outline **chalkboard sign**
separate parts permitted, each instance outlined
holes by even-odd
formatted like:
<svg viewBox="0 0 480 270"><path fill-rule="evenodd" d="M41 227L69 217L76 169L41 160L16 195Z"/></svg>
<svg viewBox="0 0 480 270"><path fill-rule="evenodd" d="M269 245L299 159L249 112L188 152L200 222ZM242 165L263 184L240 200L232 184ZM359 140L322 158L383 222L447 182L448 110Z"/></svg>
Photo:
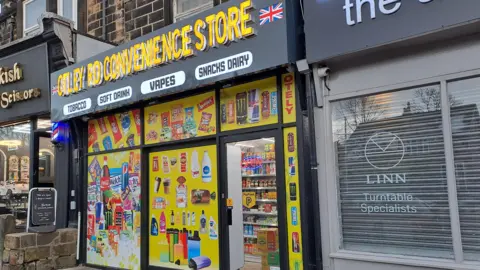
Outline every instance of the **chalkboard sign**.
<svg viewBox="0 0 480 270"><path fill-rule="evenodd" d="M55 202L56 198L55 189L32 189L31 192L31 217L32 225L37 226L42 226L55 224L56 203Z"/></svg>

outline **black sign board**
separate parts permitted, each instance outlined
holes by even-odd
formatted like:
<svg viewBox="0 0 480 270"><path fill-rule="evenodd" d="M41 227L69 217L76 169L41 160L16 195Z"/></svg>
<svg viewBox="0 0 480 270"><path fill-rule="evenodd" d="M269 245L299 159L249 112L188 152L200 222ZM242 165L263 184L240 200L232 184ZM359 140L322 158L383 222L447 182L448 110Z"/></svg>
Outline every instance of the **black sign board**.
<svg viewBox="0 0 480 270"><path fill-rule="evenodd" d="M208 86L220 81L284 65L295 61L292 50L295 46L295 39L288 39L287 22L294 14L289 1L269 0L232 0L196 15L143 36L51 74L52 91L51 114L52 121L60 121L94 112L114 109L143 100L175 94L200 87ZM219 26L232 25L223 23L206 25L203 29L203 21L212 14L232 19L228 14L236 10L250 19L240 26L240 22L233 24L239 31L227 32L217 29ZM185 41L185 50L189 56L174 60L159 57L165 53L148 54L147 52L161 50L167 54L172 50L163 49L165 36L178 35L172 40ZM249 34L232 42L214 42L211 33L230 33L245 32L246 27L251 30ZM184 49L182 43L171 48ZM181 29L189 33L179 37ZM151 46L151 50L141 49ZM270 13L270 18L263 13ZM162 64L155 64L158 60ZM137 63L144 61L142 65ZM136 72L136 66L140 71ZM66 94L71 90L72 94Z"/></svg>
<svg viewBox="0 0 480 270"><path fill-rule="evenodd" d="M56 204L55 200L56 198L54 189L35 189L31 191L31 221L34 226L38 226L51 225L55 223Z"/></svg>
<svg viewBox="0 0 480 270"><path fill-rule="evenodd" d="M37 115L49 113L50 109L49 80L49 70L47 44L46 43L27 49L0 59L0 122L14 121L20 118L24 118L33 115Z"/></svg>
<svg viewBox="0 0 480 270"><path fill-rule="evenodd" d="M324 61L339 56L352 53L366 49L425 35L453 27L475 22L480 19L480 0L393 0L389 1L381 0L306 0L305 5L305 30L307 59L309 63ZM435 44L430 39L429 43Z"/></svg>

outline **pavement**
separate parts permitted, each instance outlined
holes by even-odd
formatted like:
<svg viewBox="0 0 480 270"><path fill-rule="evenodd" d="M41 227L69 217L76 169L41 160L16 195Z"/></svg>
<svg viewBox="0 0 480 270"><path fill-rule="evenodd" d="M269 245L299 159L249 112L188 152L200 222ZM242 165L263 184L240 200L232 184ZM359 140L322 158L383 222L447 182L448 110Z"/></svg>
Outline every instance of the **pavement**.
<svg viewBox="0 0 480 270"><path fill-rule="evenodd" d="M83 266L79 266L77 267L65 269L63 270L93 270L96 268L92 268Z"/></svg>

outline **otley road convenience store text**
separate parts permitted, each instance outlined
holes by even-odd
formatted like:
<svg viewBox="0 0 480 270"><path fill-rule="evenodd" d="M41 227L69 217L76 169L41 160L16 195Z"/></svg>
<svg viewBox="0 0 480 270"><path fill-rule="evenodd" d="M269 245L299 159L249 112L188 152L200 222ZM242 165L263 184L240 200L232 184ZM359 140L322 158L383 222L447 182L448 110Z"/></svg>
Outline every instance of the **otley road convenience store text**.
<svg viewBox="0 0 480 270"><path fill-rule="evenodd" d="M134 73L146 70L153 67L164 65L190 57L195 56L196 51L200 52L246 38L256 35L254 29L251 25L253 5L251 0L246 0L235 6L229 7L227 11L223 11L207 16L203 19L197 19L193 25L190 24L153 37L145 41L137 43L119 52L104 57L103 61L97 60L76 68L72 71L60 74L57 79L59 96L67 96L85 89L101 85L105 82L117 80Z"/></svg>

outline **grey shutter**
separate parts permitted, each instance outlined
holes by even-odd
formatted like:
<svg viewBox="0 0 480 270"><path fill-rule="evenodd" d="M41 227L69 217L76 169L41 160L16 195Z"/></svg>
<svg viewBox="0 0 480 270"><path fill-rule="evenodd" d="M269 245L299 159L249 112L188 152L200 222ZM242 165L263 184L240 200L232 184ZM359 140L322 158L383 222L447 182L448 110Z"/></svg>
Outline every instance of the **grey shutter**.
<svg viewBox="0 0 480 270"><path fill-rule="evenodd" d="M333 115L334 133L342 134L336 137L337 174L339 189L343 248L351 250L397 254L449 258L453 257L445 163L445 156L441 112L439 104L440 91L438 85L422 88L384 94L335 102Z"/></svg>
<svg viewBox="0 0 480 270"><path fill-rule="evenodd" d="M454 158L456 173L457 189L463 249L467 260L480 260L479 254L480 250L480 116L479 112L480 98L480 78L475 78L452 83L448 85L451 101L451 112L452 133L454 152Z"/></svg>

